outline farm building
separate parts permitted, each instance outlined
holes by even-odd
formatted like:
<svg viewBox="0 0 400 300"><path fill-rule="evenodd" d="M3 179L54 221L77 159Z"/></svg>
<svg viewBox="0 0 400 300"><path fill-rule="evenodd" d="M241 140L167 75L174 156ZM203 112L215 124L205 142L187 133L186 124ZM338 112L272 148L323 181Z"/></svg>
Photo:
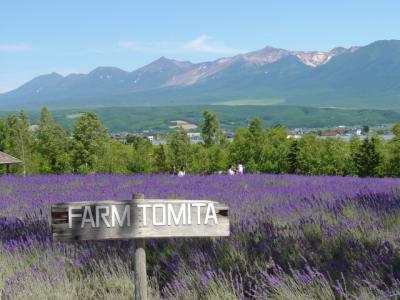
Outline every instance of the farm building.
<svg viewBox="0 0 400 300"><path fill-rule="evenodd" d="M328 137L337 137L341 135L343 133L339 130L330 130L332 131L328 131L323 134L323 136Z"/></svg>
<svg viewBox="0 0 400 300"><path fill-rule="evenodd" d="M10 165L14 164L18 164L22 163L22 161L10 155L0 151L0 165L5 165L6 167L6 172L8 175L9 171Z"/></svg>

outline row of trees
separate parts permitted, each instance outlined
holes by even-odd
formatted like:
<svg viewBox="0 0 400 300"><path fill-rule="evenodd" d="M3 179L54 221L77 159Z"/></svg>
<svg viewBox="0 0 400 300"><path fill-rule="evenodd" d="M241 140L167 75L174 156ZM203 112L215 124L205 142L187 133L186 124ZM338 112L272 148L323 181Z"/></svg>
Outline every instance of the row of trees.
<svg viewBox="0 0 400 300"><path fill-rule="evenodd" d="M307 134L300 140L287 139L287 129L279 125L265 131L259 119L253 119L247 128L237 128L232 142L228 142L221 130L216 115L210 112L204 111L202 129L203 143L191 144L186 130L180 129L168 136L166 145L152 145L147 139L136 136L129 137L126 144L111 139L95 113L85 113L78 119L70 133L54 121L48 110L43 108L37 129L32 131L27 114L22 112L18 115L10 114L6 120L0 119L0 150L20 158L24 161L23 166L13 166L13 172L27 174L46 173L141 173L168 172L172 165L179 167L184 166L188 172L206 174L226 171L231 164L240 163L244 164L247 172L284 173L315 175L399 176L400 176L400 124L393 126L394 139L390 141L381 141L376 135L362 141L354 137L348 142L336 139L321 139L314 134Z"/></svg>

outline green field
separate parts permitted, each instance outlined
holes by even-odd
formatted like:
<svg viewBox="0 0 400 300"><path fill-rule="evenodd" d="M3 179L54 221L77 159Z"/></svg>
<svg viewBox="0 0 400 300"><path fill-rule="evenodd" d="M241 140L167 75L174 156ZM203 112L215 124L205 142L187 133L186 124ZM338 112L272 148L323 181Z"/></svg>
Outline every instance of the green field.
<svg viewBox="0 0 400 300"><path fill-rule="evenodd" d="M233 106L210 105L206 106L185 106L153 107L111 107L87 109L79 109L57 110L51 111L56 121L60 123L66 128L71 129L73 124L83 111L93 111L97 113L105 126L112 132L137 132L145 130L160 132L170 132L171 121L180 120L199 125L202 120L202 111L208 110L216 113L221 123L222 128L228 131L234 131L237 127L248 126L249 121L255 117L259 117L267 128L280 124L290 128L306 127L310 128L331 127L341 125L349 126L360 125L374 125L395 123L400 121L400 112L396 111L372 110L350 110L327 108L318 108L287 106L273 106L237 105ZM39 111L28 111L32 125L38 121ZM8 113L3 111L0 115L6 117Z"/></svg>
<svg viewBox="0 0 400 300"><path fill-rule="evenodd" d="M242 99L226 101L216 102L215 101L214 105L223 105L234 106L253 105L257 106L274 105L282 104L286 101L285 100L281 98L275 98L277 99L271 98L273 99Z"/></svg>

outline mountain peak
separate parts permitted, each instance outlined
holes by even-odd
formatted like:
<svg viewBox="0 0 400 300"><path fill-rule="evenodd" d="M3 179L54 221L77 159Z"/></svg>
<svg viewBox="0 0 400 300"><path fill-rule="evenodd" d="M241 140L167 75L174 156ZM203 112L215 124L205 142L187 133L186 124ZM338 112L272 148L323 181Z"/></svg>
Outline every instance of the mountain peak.
<svg viewBox="0 0 400 300"><path fill-rule="evenodd" d="M57 81L64 78L63 76L58 73L54 72L50 73L38 76L33 79L29 82L36 82L45 83Z"/></svg>
<svg viewBox="0 0 400 300"><path fill-rule="evenodd" d="M160 57L149 64L149 65L152 64L172 64L177 61L176 60L167 58L168 57L162 56Z"/></svg>
<svg viewBox="0 0 400 300"><path fill-rule="evenodd" d="M344 53L348 51L349 50L343 47L336 47L334 48L330 51L328 52L334 55L338 55Z"/></svg>
<svg viewBox="0 0 400 300"><path fill-rule="evenodd" d="M94 74L96 75L106 73L117 73L115 72L122 73L126 73L126 71L124 71L121 69L115 67L105 66L101 66L92 70L89 74Z"/></svg>
<svg viewBox="0 0 400 300"><path fill-rule="evenodd" d="M172 59L169 59L164 56L159 57L157 60L154 60L160 62L172 61Z"/></svg>
<svg viewBox="0 0 400 300"><path fill-rule="evenodd" d="M64 77L60 74L56 72L51 72L53 73L50 73L38 76L37 78L40 79L38 78L56 79L60 79Z"/></svg>
<svg viewBox="0 0 400 300"><path fill-rule="evenodd" d="M172 59L167 58L164 56L162 56L159 58L139 69L141 72L146 71L151 71L155 72L179 69L186 69L194 65L194 64L188 61L180 61Z"/></svg>
<svg viewBox="0 0 400 300"><path fill-rule="evenodd" d="M274 62L290 54L290 51L284 49L269 47L271 46L267 46L263 48L263 49L243 54L237 55L242 58L248 63L262 64L266 64Z"/></svg>
<svg viewBox="0 0 400 300"><path fill-rule="evenodd" d="M260 50L258 51L266 51L264 52L271 51L276 51L285 50L281 48L278 48L267 45L268 46L266 46Z"/></svg>

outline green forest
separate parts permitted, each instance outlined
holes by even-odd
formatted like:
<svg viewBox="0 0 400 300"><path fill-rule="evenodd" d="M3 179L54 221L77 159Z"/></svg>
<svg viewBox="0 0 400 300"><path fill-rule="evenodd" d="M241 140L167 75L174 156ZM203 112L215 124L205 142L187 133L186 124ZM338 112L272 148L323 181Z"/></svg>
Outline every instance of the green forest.
<svg viewBox="0 0 400 300"><path fill-rule="evenodd" d="M259 118L267 128L282 124L289 128L310 128L333 127L338 125L353 126L367 125L371 126L396 123L400 120L400 111L362 109L360 110L341 109L275 105L239 105L235 106L223 105L183 105L181 106L127 107L105 107L78 109L50 110L54 120L67 129L72 130L77 117L83 113L89 111L95 112L110 133L123 132L139 132L145 130L160 132L171 132L171 121L178 120L183 120L197 125L202 123L202 112L206 110L211 111L217 114L222 128L227 131L233 132L239 127L247 126L250 120L255 117ZM37 124L40 118L40 112L36 110L28 112L31 122ZM9 113L2 111L0 115L6 118Z"/></svg>
<svg viewBox="0 0 400 300"><path fill-rule="evenodd" d="M305 134L300 140L288 139L287 129L280 125L269 128L265 128L261 120L257 118L252 119L248 126L237 128L234 133L233 141L228 141L222 131L216 114L205 110L202 115L201 132L204 142L192 145L185 129L179 129L168 135L166 145L153 145L145 138L138 136L129 136L126 144L112 139L94 111L83 113L76 120L71 130L66 129L55 121L48 109L42 108L35 130L30 127L30 120L27 113L12 114L0 119L0 150L21 159L23 164L12 166L10 173L28 175L32 174L97 173L166 173L174 165L178 168L184 167L187 173L198 174L225 173L231 165L240 163L245 166L245 172L258 173L357 176L400 176L400 124L394 124L392 131L395 137L390 141L384 141L372 134L363 140L354 137L349 141L334 139L322 139L313 133Z"/></svg>

